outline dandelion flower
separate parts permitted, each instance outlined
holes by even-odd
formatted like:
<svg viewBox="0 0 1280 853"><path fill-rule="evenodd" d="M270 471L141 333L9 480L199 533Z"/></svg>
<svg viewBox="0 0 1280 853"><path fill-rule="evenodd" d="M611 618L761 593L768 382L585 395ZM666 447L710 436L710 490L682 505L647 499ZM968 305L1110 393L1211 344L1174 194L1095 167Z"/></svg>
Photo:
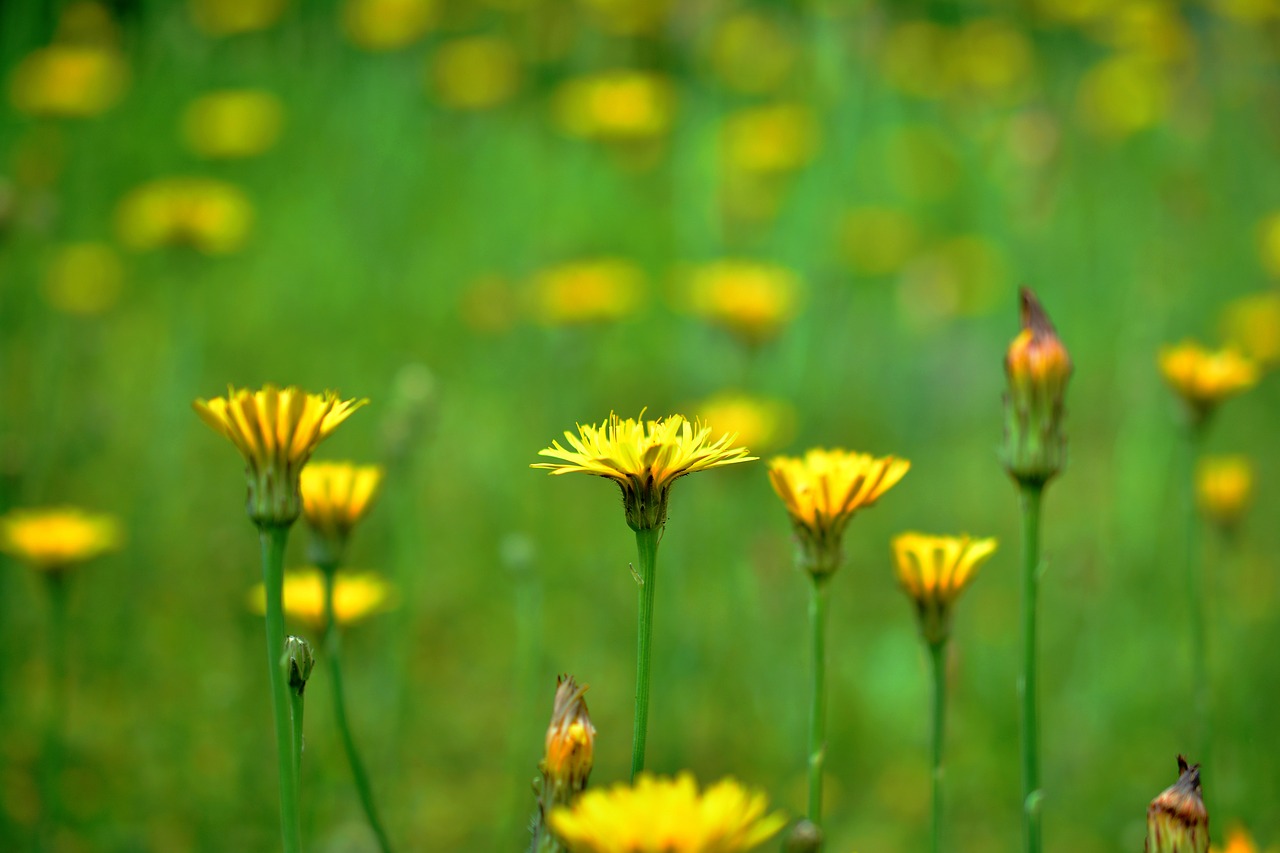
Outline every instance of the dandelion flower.
<svg viewBox="0 0 1280 853"><path fill-rule="evenodd" d="M436 18L436 4L431 0L347 0L342 11L342 21L345 34L356 46L371 52L385 52L399 50L416 42L430 29Z"/></svg>
<svg viewBox="0 0 1280 853"><path fill-rule="evenodd" d="M284 109L280 99L270 92L251 89L235 89L211 92L197 98L186 108L182 120L182 136L188 148L199 156L210 159L239 159L257 156L271 149L279 138L283 124Z"/></svg>
<svg viewBox="0 0 1280 853"><path fill-rule="evenodd" d="M927 642L937 644L946 640L949 634L951 605L973 578L981 564L993 554L997 546L996 539L972 539L966 535L958 537L934 536L911 532L899 535L892 542L898 580L916 606L922 632Z"/></svg>
<svg viewBox="0 0 1280 853"><path fill-rule="evenodd" d="M645 280L643 272L633 262L620 258L603 257L570 262L551 267L537 274L533 280L530 295L534 315L545 325L578 325L619 320L635 313L645 299Z"/></svg>
<svg viewBox="0 0 1280 853"><path fill-rule="evenodd" d="M697 409L704 421L717 424L737 434L739 442L759 452L786 444L794 430L795 412L787 402L727 390L702 402Z"/></svg>
<svg viewBox="0 0 1280 853"><path fill-rule="evenodd" d="M349 462L311 462L302 469L300 483L301 496L304 517L316 535L325 559L316 558L323 568L339 561L352 528L367 513L381 483L384 472L380 466L358 466Z"/></svg>
<svg viewBox="0 0 1280 853"><path fill-rule="evenodd" d="M369 572L354 573L338 572L333 577L333 612L335 623L343 626L353 624L390 607L393 602L393 588L379 575ZM314 567L290 571L284 575L283 604L285 614L318 631L325 630L325 574ZM265 593L263 584L256 584L250 594L250 608L257 613L265 613Z"/></svg>
<svg viewBox="0 0 1280 853"><path fill-rule="evenodd" d="M782 266L746 260L725 259L696 267L689 273L687 307L691 312L721 326L750 346L759 345L775 337L799 310L803 289L800 279L794 272Z"/></svg>
<svg viewBox="0 0 1280 853"><path fill-rule="evenodd" d="M571 136L620 143L652 140L665 134L670 127L674 114L674 88L667 78L639 71L620 70L572 79L563 84L556 92L554 106L557 118L564 131Z"/></svg>
<svg viewBox="0 0 1280 853"><path fill-rule="evenodd" d="M118 548L123 540L118 520L109 515L89 513L74 507L47 509L17 509L0 518L0 549L36 569L49 572L58 572Z"/></svg>
<svg viewBox="0 0 1280 853"><path fill-rule="evenodd" d="M1259 374L1255 363L1232 348L1211 351L1192 341L1185 341L1179 345L1163 348L1159 355L1159 365L1166 382L1183 400L1196 424L1203 423L1221 402L1250 388L1258 381Z"/></svg>
<svg viewBox="0 0 1280 853"><path fill-rule="evenodd" d="M238 251L246 241L253 218L253 207L247 195L236 186L215 179L198 177L176 177L154 180L135 188L122 199L116 211L116 227L121 242L131 249L144 251L166 246L187 246L207 255L221 255Z"/></svg>
<svg viewBox="0 0 1280 853"><path fill-rule="evenodd" d="M92 45L55 44L32 52L17 65L9 80L10 101L18 112L35 116L67 118L84 118L96 116L110 109L121 99L128 84L129 72L124 60L116 51Z"/></svg>
<svg viewBox="0 0 1280 853"><path fill-rule="evenodd" d="M1254 483L1254 470L1249 458L1242 456L1208 457L1200 461L1196 473L1196 488L1197 502L1203 514L1225 531L1231 531L1237 526L1248 507L1252 496Z"/></svg>
<svg viewBox="0 0 1280 853"><path fill-rule="evenodd" d="M429 84L444 105L455 110L479 111L496 107L511 99L519 89L521 78L520 57L514 45L508 40L489 36L475 36L451 41L440 46L432 58L428 68Z"/></svg>

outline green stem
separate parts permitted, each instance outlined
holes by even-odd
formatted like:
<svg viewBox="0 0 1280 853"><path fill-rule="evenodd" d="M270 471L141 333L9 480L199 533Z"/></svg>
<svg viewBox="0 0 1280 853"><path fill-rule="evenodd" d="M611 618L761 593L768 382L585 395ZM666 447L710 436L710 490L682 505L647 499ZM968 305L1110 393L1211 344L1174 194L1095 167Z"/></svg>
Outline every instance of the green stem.
<svg viewBox="0 0 1280 853"><path fill-rule="evenodd" d="M811 634L811 683L808 764L808 806L807 817L815 826L821 826L822 809L823 775L826 751L825 728L826 706L826 668L825 641L828 601L825 576L811 575L809 611Z"/></svg>
<svg viewBox="0 0 1280 853"><path fill-rule="evenodd" d="M291 715L293 726L293 739L292 746L295 778L300 781L301 765L303 746L304 695L291 688L289 692Z"/></svg>
<svg viewBox="0 0 1280 853"><path fill-rule="evenodd" d="M68 579L63 570L52 570L44 574L50 602L49 645L50 701L44 748L42 755L41 782L44 807L43 825L40 833L42 849L52 849L56 832L62 821L62 801L60 789L69 695L67 643L67 613Z"/></svg>
<svg viewBox="0 0 1280 853"><path fill-rule="evenodd" d="M1196 420L1189 426L1187 450L1185 509L1186 541L1185 576L1184 580L1188 604L1192 660L1192 688L1194 723L1194 741L1200 750L1195 760L1207 767L1211 766L1212 731L1207 649L1206 606L1202 560L1201 520L1197 511L1195 495L1196 467L1203 447L1207 424L1205 420Z"/></svg>
<svg viewBox="0 0 1280 853"><path fill-rule="evenodd" d="M946 641L929 644L931 658L933 682L932 701L932 816L931 849L932 853L940 853L941 847L943 751L945 724L946 684Z"/></svg>
<svg viewBox="0 0 1280 853"><path fill-rule="evenodd" d="M301 853L301 841L297 770L294 755L294 733L284 652L283 585L285 547L289 530L287 526L261 526L260 539L266 606L267 661L272 694L272 704L276 734L281 814L282 843L285 853Z"/></svg>
<svg viewBox="0 0 1280 853"><path fill-rule="evenodd" d="M1022 617L1023 639L1023 674L1019 684L1021 694L1023 807L1026 849L1029 853L1038 853L1042 848L1040 806L1043 794L1040 788L1036 619L1040 566L1040 512L1043 484L1024 484L1020 490L1023 527L1023 582Z"/></svg>
<svg viewBox="0 0 1280 853"><path fill-rule="evenodd" d="M368 823L376 838L381 852L389 853L391 846L375 806L372 789L355 743L346 714L343 680L340 662L340 636L334 613L334 600L335 566L321 567L325 578L325 656L328 666L334 706L334 714L360 801Z"/></svg>
<svg viewBox="0 0 1280 853"><path fill-rule="evenodd" d="M651 651L657 547L660 533L659 529L636 529L636 538L640 571L640 585L638 593L637 666L631 777L633 781L644 768L645 753L650 692Z"/></svg>

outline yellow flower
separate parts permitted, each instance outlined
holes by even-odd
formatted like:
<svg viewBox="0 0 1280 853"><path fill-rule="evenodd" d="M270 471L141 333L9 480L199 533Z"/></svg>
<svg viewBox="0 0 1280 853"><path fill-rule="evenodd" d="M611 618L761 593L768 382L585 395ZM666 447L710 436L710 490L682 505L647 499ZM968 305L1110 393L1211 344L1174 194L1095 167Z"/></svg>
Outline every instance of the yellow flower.
<svg viewBox="0 0 1280 853"><path fill-rule="evenodd" d="M211 159L233 159L257 156L271 149L279 138L283 123L283 107L277 96L265 91L245 89L212 92L198 98L187 107L182 120L182 134L188 148L199 156Z"/></svg>
<svg viewBox="0 0 1280 853"><path fill-rule="evenodd" d="M235 444L246 461L249 490L248 510L252 520L260 525L289 525L301 512L300 473L317 446L367 400L340 400L334 392L326 391L323 395L306 393L293 386L282 390L269 384L258 391L229 388L227 398L197 399L192 405L204 421Z"/></svg>
<svg viewBox="0 0 1280 853"><path fill-rule="evenodd" d="M399 50L416 42L428 31L435 19L435 4L430 0L347 0L343 9L342 20L344 32L356 46L369 51L378 52Z"/></svg>
<svg viewBox="0 0 1280 853"><path fill-rule="evenodd" d="M696 408L704 422L715 423L738 436L738 441L759 453L786 444L789 440L794 429L795 413L786 402L734 392L724 392L706 400Z"/></svg>
<svg viewBox="0 0 1280 853"><path fill-rule="evenodd" d="M334 576L333 603L335 624L346 626L393 606L393 588L377 574L368 572L358 573L337 572ZM285 614L320 632L325 629L325 575L315 567L291 571L284 575L283 606ZM265 593L263 584L259 583L251 590L249 603L254 612L265 613Z"/></svg>
<svg viewBox="0 0 1280 853"><path fill-rule="evenodd" d="M1258 853L1258 848L1250 834L1242 826L1234 826L1228 833L1226 847L1221 847L1211 846L1212 853Z"/></svg>
<svg viewBox="0 0 1280 853"><path fill-rule="evenodd" d="M818 577L830 575L838 567L843 533L850 519L859 509L872 506L881 496L900 481L910 468L910 461L891 456L879 458L838 449L828 450L817 448L809 450L803 458L779 456L769 462L769 477L775 491L783 502L801 545L800 558L803 569Z"/></svg>
<svg viewBox="0 0 1280 853"><path fill-rule="evenodd" d="M633 788L621 783L607 790L587 791L572 807L556 809L550 816L550 826L573 853L735 853L753 849L778 833L787 821L781 813L766 814L768 801L763 793L748 789L729 777L699 793L691 774L684 773L671 780L640 774Z"/></svg>
<svg viewBox="0 0 1280 853"><path fill-rule="evenodd" d="M190 11L197 28L211 36L224 36L261 30L268 28L277 22L285 10L287 0L189 0Z"/></svg>
<svg viewBox="0 0 1280 853"><path fill-rule="evenodd" d="M1223 529L1229 531L1237 525L1248 507L1252 496L1254 481L1254 468L1246 456L1221 456L1203 458L1197 466L1196 491L1199 506L1204 515Z"/></svg>
<svg viewBox="0 0 1280 853"><path fill-rule="evenodd" d="M818 124L811 108L805 105L784 103L743 109L726 118L723 130L723 142L726 160L730 168L749 173L773 175L794 171L806 165L813 157L818 145Z"/></svg>
<svg viewBox="0 0 1280 853"><path fill-rule="evenodd" d="M1034 53L1031 41L1022 30L998 19L989 18L969 22L955 33L949 53L949 70L956 82L983 97L1008 100L1017 96L1033 73Z"/></svg>
<svg viewBox="0 0 1280 853"><path fill-rule="evenodd" d="M1235 299L1224 308L1221 324L1224 337L1230 344L1237 347L1250 358L1264 366L1272 366L1280 362L1280 294L1273 292L1262 292L1248 295Z"/></svg>
<svg viewBox="0 0 1280 853"><path fill-rule="evenodd" d="M688 474L727 465L754 460L745 448L732 446L736 439L734 434L726 434L713 441L711 428L698 421L690 423L680 414L654 420L624 419L612 414L601 426L578 425L578 435L565 431L565 437L571 449L563 448L558 441L537 454L562 461L531 464L533 468L549 469L552 475L583 473L609 478L618 484L622 492L627 522L634 531L659 529L665 523L670 490L676 480Z"/></svg>
<svg viewBox="0 0 1280 853"><path fill-rule="evenodd" d="M1081 80L1077 94L1077 109L1085 127L1099 137L1120 140L1157 124L1164 118L1170 97L1168 83L1162 69L1157 65L1135 56L1121 54L1101 61L1087 72Z"/></svg>
<svg viewBox="0 0 1280 853"><path fill-rule="evenodd" d="M694 313L722 326L749 345L759 345L776 336L798 311L802 300L803 288L800 278L792 271L782 266L745 260L726 259L695 267L688 276L687 308Z"/></svg>
<svg viewBox="0 0 1280 853"><path fill-rule="evenodd" d="M50 261L41 292L54 308L69 314L90 315L102 313L113 306L121 293L124 277L124 268L115 250L108 244L95 242L72 243L61 247Z"/></svg>
<svg viewBox="0 0 1280 853"><path fill-rule="evenodd" d="M626 70L600 73L571 80L561 86L555 96L554 109L562 129L571 136L615 142L648 141L665 134L671 124L674 111L674 88L667 78L643 72Z"/></svg>
<svg viewBox="0 0 1280 853"><path fill-rule="evenodd" d="M116 212L116 226L121 242L134 250L151 250L165 245L188 246L205 254L226 254L238 250L246 240L253 216L253 207L247 196L238 187L210 178L178 177L151 181L133 190L121 200Z"/></svg>
<svg viewBox="0 0 1280 853"><path fill-rule="evenodd" d="M619 258L599 258L570 262L539 272L533 281L531 297L533 312L540 322L549 325L568 325L619 320L635 312L644 300L645 281L643 272L632 262Z"/></svg>
<svg viewBox="0 0 1280 853"><path fill-rule="evenodd" d="M51 509L31 510L17 509L0 518L0 549L39 570L57 572L118 548L122 541L122 534L117 520L113 516L85 512L76 508L65 507Z"/></svg>
<svg viewBox="0 0 1280 853"><path fill-rule="evenodd" d="M709 60L717 76L724 85L743 94L759 95L777 91L785 86L793 77L800 55L795 36L780 18L776 19L756 11L739 11L730 15L716 29L709 46Z"/></svg>
<svg viewBox="0 0 1280 853"><path fill-rule="evenodd" d="M997 542L994 538L974 540L967 536L955 537L931 536L913 532L899 535L892 542L899 582L915 603L922 631L927 642L935 645L945 641L949 634L951 604L971 581L981 564L996 550Z"/></svg>
<svg viewBox="0 0 1280 853"><path fill-rule="evenodd" d="M854 271L868 275L884 275L897 272L911 259L920 241L919 229L909 215L899 210L879 207L862 207L851 210L844 216L839 233L842 252Z"/></svg>
<svg viewBox="0 0 1280 853"><path fill-rule="evenodd" d="M520 58L513 44L505 39L488 36L478 36L454 40L440 46L432 57L429 66L430 83L443 104L456 110L481 110L493 108L509 100L519 88L521 75Z"/></svg>
<svg viewBox="0 0 1280 853"><path fill-rule="evenodd" d="M380 466L357 466L349 462L311 462L302 469L300 483L301 496L304 517L314 532L323 553L313 558L323 565L335 565L341 558L347 540L353 527L367 513L380 485L384 472Z"/></svg>
<svg viewBox="0 0 1280 853"><path fill-rule="evenodd" d="M1221 402L1250 388L1258 382L1258 369L1254 363L1232 348L1211 351L1188 339L1177 346L1163 347L1159 354L1159 365L1166 382L1181 398L1187 406L1196 425L1203 422Z"/></svg>
<svg viewBox="0 0 1280 853"><path fill-rule="evenodd" d="M116 104L122 96L128 81L128 69L122 57L114 50L90 45L55 44L35 51L22 60L12 72L9 89L11 102L18 112L38 116L81 118L101 114Z"/></svg>
<svg viewBox="0 0 1280 853"><path fill-rule="evenodd" d="M581 0L579 5L587 12L598 27L605 32L613 36L630 37L658 31L669 19L671 0Z"/></svg>
<svg viewBox="0 0 1280 853"><path fill-rule="evenodd" d="M584 697L587 687L578 685L572 676L564 675L558 678L552 718L546 733L544 758L541 767L546 785L563 789L562 794L577 793L585 788L593 765L593 753L596 730L590 719Z"/></svg>

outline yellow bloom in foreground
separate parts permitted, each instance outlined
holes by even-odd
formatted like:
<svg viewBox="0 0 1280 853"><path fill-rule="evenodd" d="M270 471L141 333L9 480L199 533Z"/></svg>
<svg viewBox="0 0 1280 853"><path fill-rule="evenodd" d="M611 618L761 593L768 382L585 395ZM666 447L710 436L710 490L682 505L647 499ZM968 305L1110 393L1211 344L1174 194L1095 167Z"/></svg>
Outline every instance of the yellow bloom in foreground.
<svg viewBox="0 0 1280 853"><path fill-rule="evenodd" d="M233 442L246 460L249 485L248 511L255 524L290 525L301 512L300 473L317 446L367 400L340 400L333 391L312 395L292 386L283 390L269 384L258 391L229 388L227 398L197 399L192 406L206 423Z"/></svg>
<svg viewBox="0 0 1280 853"><path fill-rule="evenodd" d="M909 461L891 456L880 458L838 449L830 450L816 448L809 450L803 458L781 456L769 461L769 477L774 489L785 505L800 543L803 568L816 576L825 576L835 571L839 564L842 537L847 524L857 510L873 505L877 499L900 481L910 467Z"/></svg>
<svg viewBox="0 0 1280 853"><path fill-rule="evenodd" d="M776 336L782 328L799 310L803 290L799 277L789 269L777 265L743 260L722 260L696 267L689 276L688 307L692 312L724 327L750 345L758 345Z"/></svg>
<svg viewBox="0 0 1280 853"><path fill-rule="evenodd" d="M349 625L389 608L393 602L393 590L389 583L373 572L355 573L337 572L334 577L334 618L337 625ZM319 631L325 629L325 575L317 569L307 568L292 571L284 575L283 606L285 614ZM263 585L259 582L250 593L250 607L257 613L265 613L265 594Z"/></svg>
<svg viewBox="0 0 1280 853"><path fill-rule="evenodd" d="M335 563L341 559L343 549L353 527L367 512L383 478L383 469L379 466L357 466L349 462L311 462L302 469L300 484L303 512L308 525L314 530L325 549L326 562Z"/></svg>
<svg viewBox="0 0 1280 853"><path fill-rule="evenodd" d="M253 216L253 207L247 196L236 186L215 179L195 177L177 177L151 181L133 190L123 198L116 212L116 226L121 242L134 250L151 250L165 245L190 247L209 256L237 251L246 241Z"/></svg>
<svg viewBox="0 0 1280 853"><path fill-rule="evenodd" d="M711 428L698 421L690 422L678 414L655 420L624 419L612 414L601 426L578 425L578 435L565 431L569 450L554 441L551 447L539 451L539 455L563 460L559 462L535 463L530 467L549 469L553 475L577 472L610 478L620 485L628 524L636 531L658 529L665 523L670 490L676 480L688 474L721 466L754 460L743 447L732 447L737 435L725 434L713 441Z"/></svg>
<svg viewBox="0 0 1280 853"><path fill-rule="evenodd" d="M621 783L609 789L585 792L572 807L556 809L550 816L551 827L572 853L735 853L753 849L777 834L787 821L781 813L766 814L767 800L763 793L748 789L729 777L699 793L691 775L685 773L672 780L640 774L633 788Z"/></svg>
<svg viewBox="0 0 1280 853"><path fill-rule="evenodd" d="M619 258L599 258L565 263L540 272L533 280L531 293L532 309L539 321L548 325L568 325L619 320L635 312L644 300L645 281L643 272L632 262Z"/></svg>
<svg viewBox="0 0 1280 853"><path fill-rule="evenodd" d="M253 157L264 153L274 146L281 133L284 112L282 102L270 92L250 89L211 92L198 98L185 109L182 121L182 134L188 148L199 156L211 159L233 159Z"/></svg>
<svg viewBox="0 0 1280 853"><path fill-rule="evenodd" d="M1186 341L1176 346L1163 348L1159 355L1159 366L1166 381L1187 405L1197 423L1203 421L1219 403L1252 387L1258 381L1258 369L1254 363L1233 349L1210 351L1192 341Z"/></svg>
<svg viewBox="0 0 1280 853"><path fill-rule="evenodd" d="M32 52L17 65L10 78L10 99L16 111L30 115L78 118L95 116L106 111L116 104L124 93L129 78L128 69L122 57L115 50L94 46L57 44Z"/></svg>
<svg viewBox="0 0 1280 853"><path fill-rule="evenodd" d="M14 510L0 518L0 549L39 570L60 571L118 548L123 540L118 521L112 516L85 512L77 508L65 507L39 510Z"/></svg>
<svg viewBox="0 0 1280 853"><path fill-rule="evenodd" d="M957 537L933 536L912 532L899 535L892 542L898 580L916 606L922 632L929 643L936 644L945 641L949 634L951 604L971 581L982 563L994 553L998 544L994 538L972 540L968 535Z"/></svg>
<svg viewBox="0 0 1280 853"><path fill-rule="evenodd" d="M1241 456L1206 457L1198 465L1196 475L1196 492L1198 505L1205 516L1222 528L1229 530L1238 524L1249 504L1252 496L1254 480L1254 469L1248 458Z"/></svg>

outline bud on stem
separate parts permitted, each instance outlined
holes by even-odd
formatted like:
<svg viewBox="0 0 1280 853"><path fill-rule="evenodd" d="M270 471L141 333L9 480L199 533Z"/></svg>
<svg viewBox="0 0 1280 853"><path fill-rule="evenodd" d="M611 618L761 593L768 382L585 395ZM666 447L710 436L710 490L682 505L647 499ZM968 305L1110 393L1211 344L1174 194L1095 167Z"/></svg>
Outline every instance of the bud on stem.
<svg viewBox="0 0 1280 853"><path fill-rule="evenodd" d="M1189 766L1185 758L1178 755L1179 779L1154 799L1148 807L1146 853L1209 853L1208 815L1202 797L1199 764Z"/></svg>

